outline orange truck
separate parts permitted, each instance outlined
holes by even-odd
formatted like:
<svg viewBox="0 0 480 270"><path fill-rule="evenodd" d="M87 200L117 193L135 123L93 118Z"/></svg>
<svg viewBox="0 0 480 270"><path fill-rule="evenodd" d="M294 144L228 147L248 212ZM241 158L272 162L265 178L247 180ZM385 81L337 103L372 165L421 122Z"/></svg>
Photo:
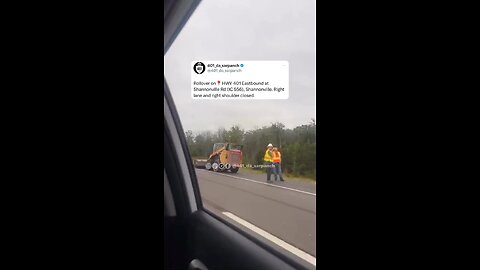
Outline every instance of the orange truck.
<svg viewBox="0 0 480 270"><path fill-rule="evenodd" d="M208 159L199 159L193 160L195 167L202 167L208 170L219 171L229 171L235 173L237 173L243 161L243 152L242 154L243 145L236 144L230 143L214 143L212 153L208 157Z"/></svg>

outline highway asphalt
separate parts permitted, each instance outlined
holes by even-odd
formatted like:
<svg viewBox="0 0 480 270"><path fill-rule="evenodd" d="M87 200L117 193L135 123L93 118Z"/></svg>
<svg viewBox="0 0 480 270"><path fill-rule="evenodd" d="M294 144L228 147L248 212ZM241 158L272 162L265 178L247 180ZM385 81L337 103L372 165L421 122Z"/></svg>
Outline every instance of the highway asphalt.
<svg viewBox="0 0 480 270"><path fill-rule="evenodd" d="M289 181L287 177L286 182L275 182L269 185L266 181L266 175L260 175L243 173L241 169L238 173L217 173L201 169L196 169L196 173L204 206L215 214L233 223L245 230L249 230L226 216L225 212L231 213L291 245L311 255L316 257L316 185L311 183Z"/></svg>

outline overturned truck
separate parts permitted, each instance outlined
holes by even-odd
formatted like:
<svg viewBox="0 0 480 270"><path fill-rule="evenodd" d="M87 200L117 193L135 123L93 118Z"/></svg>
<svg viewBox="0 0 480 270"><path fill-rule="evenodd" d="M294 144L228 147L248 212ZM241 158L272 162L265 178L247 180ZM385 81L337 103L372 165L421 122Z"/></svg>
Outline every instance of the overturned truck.
<svg viewBox="0 0 480 270"><path fill-rule="evenodd" d="M200 168L204 168L208 170L219 171L229 171L235 173L237 173L242 163L243 159L243 152L242 154L243 145L236 144L230 143L214 143L212 152L207 159L193 159L194 166Z"/></svg>

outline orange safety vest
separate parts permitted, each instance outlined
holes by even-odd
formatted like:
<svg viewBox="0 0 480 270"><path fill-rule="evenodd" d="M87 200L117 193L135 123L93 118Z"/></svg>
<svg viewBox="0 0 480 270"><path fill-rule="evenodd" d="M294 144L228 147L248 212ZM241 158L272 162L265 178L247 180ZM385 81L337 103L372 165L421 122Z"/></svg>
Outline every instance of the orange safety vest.
<svg viewBox="0 0 480 270"><path fill-rule="evenodd" d="M274 150L273 155L273 162L276 163L281 163L281 153L279 151L275 152Z"/></svg>

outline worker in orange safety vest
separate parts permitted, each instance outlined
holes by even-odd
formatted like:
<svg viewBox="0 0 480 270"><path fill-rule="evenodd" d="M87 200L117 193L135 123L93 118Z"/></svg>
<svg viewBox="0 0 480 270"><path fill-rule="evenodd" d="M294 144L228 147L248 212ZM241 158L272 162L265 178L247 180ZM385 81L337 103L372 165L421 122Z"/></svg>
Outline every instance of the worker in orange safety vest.
<svg viewBox="0 0 480 270"><path fill-rule="evenodd" d="M284 181L282 174L281 161L281 154L277 147L274 147L273 150L273 155L274 173L274 181Z"/></svg>

